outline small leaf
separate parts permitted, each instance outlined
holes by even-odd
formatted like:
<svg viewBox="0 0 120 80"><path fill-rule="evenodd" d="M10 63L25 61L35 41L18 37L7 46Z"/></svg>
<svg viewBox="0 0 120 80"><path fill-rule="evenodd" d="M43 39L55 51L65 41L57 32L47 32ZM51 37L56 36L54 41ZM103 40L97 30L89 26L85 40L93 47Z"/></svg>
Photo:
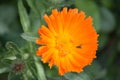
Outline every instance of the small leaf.
<svg viewBox="0 0 120 80"><path fill-rule="evenodd" d="M65 78L69 80L91 80L89 76L84 72L82 72L78 74L76 73L69 73L65 74Z"/></svg>
<svg viewBox="0 0 120 80"><path fill-rule="evenodd" d="M100 8L101 12L101 20L102 18L101 27L101 31L105 33L109 33L113 31L115 27L116 22L115 24L115 18L113 14L107 9L103 7Z"/></svg>
<svg viewBox="0 0 120 80"><path fill-rule="evenodd" d="M26 0L32 11L38 15L39 15L39 14L35 6L35 1L33 0Z"/></svg>
<svg viewBox="0 0 120 80"><path fill-rule="evenodd" d="M8 68L6 67L1 68L0 66L0 74L3 73L8 72Z"/></svg>
<svg viewBox="0 0 120 80"><path fill-rule="evenodd" d="M30 30L30 23L28 15L26 9L24 7L22 0L19 0L18 3L18 7L20 18L20 19L24 32L29 32Z"/></svg>
<svg viewBox="0 0 120 80"><path fill-rule="evenodd" d="M45 7L49 6L45 4L48 3L44 0L36 0L35 3L36 8L39 14L39 16L42 20L43 16L43 14L44 14L47 8Z"/></svg>
<svg viewBox="0 0 120 80"><path fill-rule="evenodd" d="M120 54L120 42L119 40L117 47L117 48Z"/></svg>
<svg viewBox="0 0 120 80"><path fill-rule="evenodd" d="M37 37L30 33L23 33L22 32L21 37L27 41L35 42L37 38Z"/></svg>
<svg viewBox="0 0 120 80"><path fill-rule="evenodd" d="M119 23L117 28L116 31L117 29L116 33L118 38L120 38L120 23Z"/></svg>
<svg viewBox="0 0 120 80"><path fill-rule="evenodd" d="M110 37L106 34L100 33L99 40L99 48L102 49L104 48L107 43L107 42L109 38Z"/></svg>
<svg viewBox="0 0 120 80"><path fill-rule="evenodd" d="M14 42L8 41L10 42L5 43L7 44L5 45L8 50L8 54L7 52L8 55L4 57L4 59L8 59L13 60L17 58L22 58L21 52L18 47Z"/></svg>
<svg viewBox="0 0 120 80"><path fill-rule="evenodd" d="M49 0L50 2L54 4L58 4L64 1L65 0Z"/></svg>
<svg viewBox="0 0 120 80"><path fill-rule="evenodd" d="M108 8L112 7L113 5L113 0L100 0L103 5Z"/></svg>
<svg viewBox="0 0 120 80"><path fill-rule="evenodd" d="M10 72L8 76L8 80L23 80L23 78L21 74L19 74L19 75L12 72Z"/></svg>
<svg viewBox="0 0 120 80"><path fill-rule="evenodd" d="M10 71L9 64L6 63L6 64L2 62L0 62L0 74L7 72L9 72ZM5 62L5 61L4 60L4 62Z"/></svg>
<svg viewBox="0 0 120 80"><path fill-rule="evenodd" d="M5 45L8 50L13 50L14 49L18 51L19 52L20 52L17 46L14 42L8 41L10 42L5 43L7 44Z"/></svg>
<svg viewBox="0 0 120 80"><path fill-rule="evenodd" d="M53 78L58 78L59 77L58 70L56 67L52 67L51 70L48 65L44 65L45 71L47 77L51 78L55 77Z"/></svg>
<svg viewBox="0 0 120 80"><path fill-rule="evenodd" d="M11 60L10 62L10 60L6 60L0 59L0 74L5 73L10 71Z"/></svg>
<svg viewBox="0 0 120 80"><path fill-rule="evenodd" d="M9 31L8 26L5 22L0 21L0 36L3 35Z"/></svg>
<svg viewBox="0 0 120 80"><path fill-rule="evenodd" d="M100 64L96 61L94 61L91 65L86 67L85 70L85 71L91 78L96 80L101 79L106 76L106 70L101 68Z"/></svg>
<svg viewBox="0 0 120 80"><path fill-rule="evenodd" d="M5 58L2 59L14 60L16 59L16 56L11 55L13 54L9 54L3 57Z"/></svg>
<svg viewBox="0 0 120 80"><path fill-rule="evenodd" d="M11 5L7 4L4 4L0 5L0 22L4 22L5 25L8 25L15 22L17 15L17 11L16 6ZM2 28L1 27L1 29L2 29Z"/></svg>

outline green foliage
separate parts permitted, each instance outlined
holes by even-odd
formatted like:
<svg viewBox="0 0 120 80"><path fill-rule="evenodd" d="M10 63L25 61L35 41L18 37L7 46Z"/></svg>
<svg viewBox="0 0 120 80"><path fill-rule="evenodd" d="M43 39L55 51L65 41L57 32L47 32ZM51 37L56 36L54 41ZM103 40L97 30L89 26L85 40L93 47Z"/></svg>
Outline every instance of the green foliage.
<svg viewBox="0 0 120 80"><path fill-rule="evenodd" d="M30 23L28 15L26 9L25 9L23 4L22 1L23 0L18 0L18 6L20 18L21 22L24 32L29 32L30 30Z"/></svg>
<svg viewBox="0 0 120 80"><path fill-rule="evenodd" d="M65 78L69 80L93 80L91 79L90 78L86 73L83 72L79 74L73 73L69 73L65 75Z"/></svg>
<svg viewBox="0 0 120 80"><path fill-rule="evenodd" d="M96 61L94 61L91 65L85 68L85 71L88 75L89 73L89 75L92 79L93 80L93 79L98 80L104 78L106 75L106 70L101 68L100 64Z"/></svg>
<svg viewBox="0 0 120 80"><path fill-rule="evenodd" d="M113 6L112 2L113 4L113 0L101 0L101 2L105 7L110 8Z"/></svg>
<svg viewBox="0 0 120 80"><path fill-rule="evenodd" d="M10 74L9 72L8 79L9 80L23 80L24 79L22 75L17 75L12 72ZM21 78L18 78L19 77Z"/></svg>
<svg viewBox="0 0 120 80"><path fill-rule="evenodd" d="M39 60L35 57L34 56L35 62L35 63L37 70L37 72L38 76L37 74L38 80L47 80L45 75L43 67Z"/></svg>
<svg viewBox="0 0 120 80"><path fill-rule="evenodd" d="M120 42L119 40L117 47L117 48L120 53Z"/></svg>
<svg viewBox="0 0 120 80"><path fill-rule="evenodd" d="M0 74L2 74L9 71L9 69L8 65L2 64L1 62L0 67Z"/></svg>
<svg viewBox="0 0 120 80"><path fill-rule="evenodd" d="M101 31L105 33L109 33L113 31L115 27L115 18L111 12L105 8L103 7L100 8L101 12L101 18L102 16L101 20L102 18L101 25Z"/></svg>
<svg viewBox="0 0 120 80"><path fill-rule="evenodd" d="M99 37L99 47L100 49L104 48L108 41L108 39L109 39L107 34L105 34L101 33Z"/></svg>
<svg viewBox="0 0 120 80"><path fill-rule="evenodd" d="M37 38L36 36L30 33L22 33L21 36L22 38L29 42L30 41L31 42L35 42Z"/></svg>

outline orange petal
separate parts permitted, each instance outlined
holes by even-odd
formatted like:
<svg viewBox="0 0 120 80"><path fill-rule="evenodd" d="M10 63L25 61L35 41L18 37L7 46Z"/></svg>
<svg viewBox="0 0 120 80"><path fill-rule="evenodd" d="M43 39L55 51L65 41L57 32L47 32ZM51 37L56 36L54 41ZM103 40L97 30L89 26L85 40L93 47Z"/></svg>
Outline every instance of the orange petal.
<svg viewBox="0 0 120 80"><path fill-rule="evenodd" d="M40 56L45 53L48 49L48 47L46 46L42 46L38 48L37 52L37 56Z"/></svg>

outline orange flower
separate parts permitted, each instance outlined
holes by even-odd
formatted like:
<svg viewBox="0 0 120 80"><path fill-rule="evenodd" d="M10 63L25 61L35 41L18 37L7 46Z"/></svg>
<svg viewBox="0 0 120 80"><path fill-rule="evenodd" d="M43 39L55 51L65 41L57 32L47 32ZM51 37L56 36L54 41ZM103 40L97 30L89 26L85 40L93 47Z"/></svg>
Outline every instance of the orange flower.
<svg viewBox="0 0 120 80"><path fill-rule="evenodd" d="M36 40L36 43L42 45L42 46L38 48L37 53L37 55L42 57L42 61L45 63L48 62L50 67L50 68L54 65L56 65L58 67L60 76L61 75L64 75L64 73L69 72L81 72L85 66L89 65L96 56L96 51L98 46L97 41L98 35L93 27L92 23L92 19L91 17L85 18L85 16L84 12L78 12L78 9L71 9L67 10L67 8L62 8L64 9L60 12L56 10L57 9L52 10L52 14L50 16L44 15L44 18L46 22L48 25L48 27L47 27L43 25L41 27L38 31L39 35L40 33L40 38Z"/></svg>

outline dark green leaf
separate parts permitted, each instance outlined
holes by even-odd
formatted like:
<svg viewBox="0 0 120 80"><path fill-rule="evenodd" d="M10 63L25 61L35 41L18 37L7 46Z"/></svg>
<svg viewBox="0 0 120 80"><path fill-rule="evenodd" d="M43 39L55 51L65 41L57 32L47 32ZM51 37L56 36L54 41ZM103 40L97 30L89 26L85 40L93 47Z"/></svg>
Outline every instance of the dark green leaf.
<svg viewBox="0 0 120 80"><path fill-rule="evenodd" d="M112 7L113 4L113 0L100 0L101 2L104 6L109 8Z"/></svg>
<svg viewBox="0 0 120 80"><path fill-rule="evenodd" d="M19 74L19 75L12 72L10 72L8 76L8 80L24 80L23 76L21 75L23 74Z"/></svg>
<svg viewBox="0 0 120 80"><path fill-rule="evenodd" d="M98 42L99 40L99 49L103 49L105 46L109 38L110 37L106 34L100 33L99 36L100 34L99 38Z"/></svg>
<svg viewBox="0 0 120 80"><path fill-rule="evenodd" d="M120 42L119 40L117 48L120 54Z"/></svg>
<svg viewBox="0 0 120 80"><path fill-rule="evenodd" d="M20 19L24 32L29 32L30 30L30 23L28 15L26 9L24 7L22 0L19 0L18 3L18 7L20 18Z"/></svg>
<svg viewBox="0 0 120 80"><path fill-rule="evenodd" d="M32 29L31 29L32 33L37 34L39 26L40 27L41 23L43 24L42 22L45 21L43 19L40 19L40 17L35 14L33 11L30 12L30 22L31 22L31 26L33 26L31 27ZM41 21L43 21L41 22Z"/></svg>
<svg viewBox="0 0 120 80"><path fill-rule="evenodd" d="M107 9L103 7L100 8L101 12L101 18L102 16L101 21L102 19L101 26L101 31L105 33L109 33L113 31L115 27L116 22L115 24L115 18L113 14Z"/></svg>
<svg viewBox="0 0 120 80"><path fill-rule="evenodd" d="M35 6L35 0L26 0L32 11L38 15L39 15L37 10Z"/></svg>
<svg viewBox="0 0 120 80"><path fill-rule="evenodd" d="M100 79L106 76L106 70L101 68L100 64L98 62L94 61L91 65L86 67L85 70L86 73L91 76L91 78L96 80L99 79Z"/></svg>

